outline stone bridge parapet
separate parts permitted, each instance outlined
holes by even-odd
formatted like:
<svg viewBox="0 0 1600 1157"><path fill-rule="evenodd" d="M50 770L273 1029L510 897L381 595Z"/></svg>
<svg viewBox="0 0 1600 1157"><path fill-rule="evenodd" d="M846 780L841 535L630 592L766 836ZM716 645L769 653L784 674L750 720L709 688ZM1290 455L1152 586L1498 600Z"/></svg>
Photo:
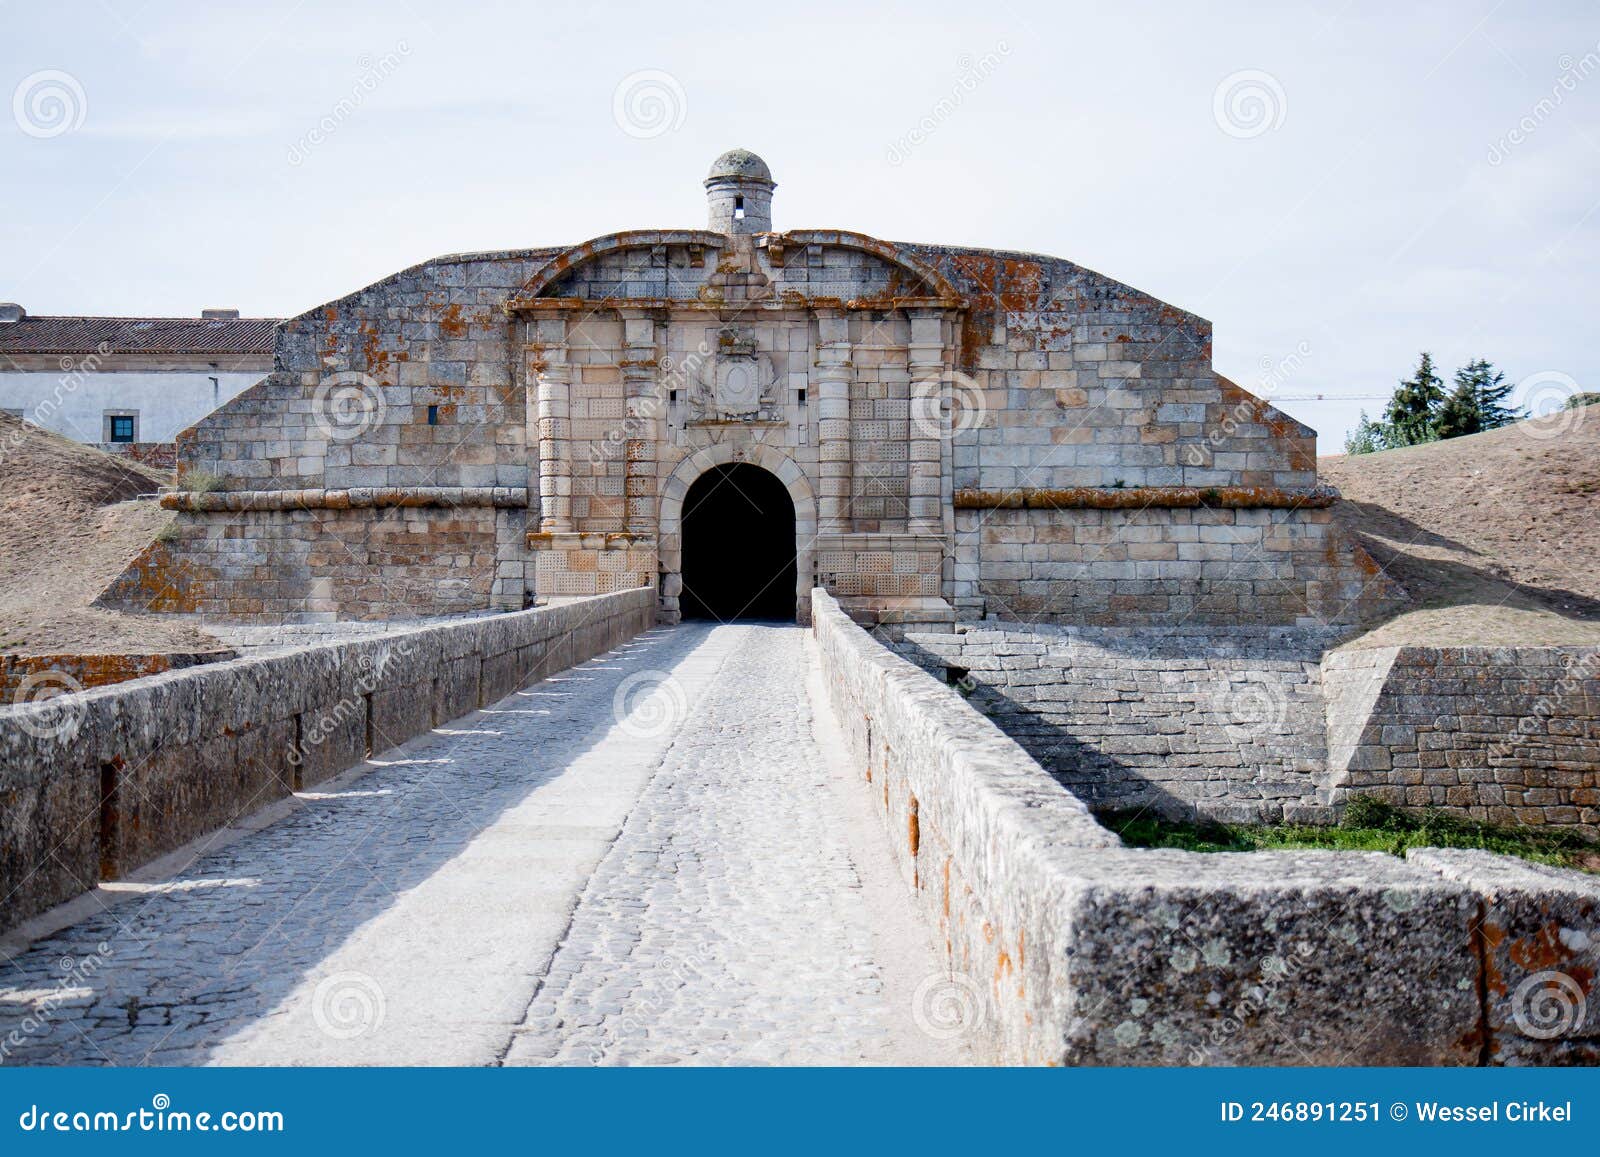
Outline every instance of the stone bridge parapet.
<svg viewBox="0 0 1600 1157"><path fill-rule="evenodd" d="M1306 851L1217 854L1123 848L1057 780L956 693L875 641L820 590L813 592L813 620L827 691L868 795L885 820L889 845L950 968L945 992L932 993L979 1024L991 1059L1006 1063L1135 1065L1140 1064L1450 1065L1600 1062L1600 1000L1591 995L1600 961L1600 879L1484 852L1427 850L1403 859L1380 853Z"/></svg>
<svg viewBox="0 0 1600 1157"><path fill-rule="evenodd" d="M614 647L653 625L656 602L653 588L644 587L532 610L433 624L168 672L49 700L43 705L0 710L0 931L151 861L383 751L510 694L519 688Z"/></svg>

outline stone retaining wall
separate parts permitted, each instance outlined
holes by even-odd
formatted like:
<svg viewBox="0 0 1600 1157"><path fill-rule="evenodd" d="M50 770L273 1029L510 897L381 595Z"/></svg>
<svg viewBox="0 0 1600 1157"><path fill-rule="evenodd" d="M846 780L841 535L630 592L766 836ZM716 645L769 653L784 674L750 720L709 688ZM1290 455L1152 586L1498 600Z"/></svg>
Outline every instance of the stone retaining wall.
<svg viewBox="0 0 1600 1157"><path fill-rule="evenodd" d="M295 791L313 786L357 762L616 645L653 625L656 601L653 588L640 589L511 614L482 617L176 671L50 700L47 710L0 709L0 930L127 872Z"/></svg>
<svg viewBox="0 0 1600 1157"><path fill-rule="evenodd" d="M1403 605L1403 593L1333 521L1330 510L1320 506L1239 508L1224 505L1119 507L1122 491L1111 491L1106 506L1084 503L1068 508L958 508L955 512L955 564L952 602L961 618L995 617L1016 622L1103 626L1261 623L1319 626L1379 621Z"/></svg>
<svg viewBox="0 0 1600 1157"><path fill-rule="evenodd" d="M1201 815L1226 822L1334 822L1350 793L1372 794L1404 808L1445 810L1471 819L1502 824L1564 825L1600 835L1600 647L1335 648L1337 631L1299 628L1070 628L990 622L904 631L890 646L941 679L959 679L973 706L990 717L1077 796L1096 808L1147 809L1172 819Z"/></svg>
<svg viewBox="0 0 1600 1157"><path fill-rule="evenodd" d="M236 654L225 646L207 651L130 654L89 654L77 653L0 655L0 702L15 703L34 698L30 686L41 684L55 691L76 682L79 689L93 688L160 673L233 658Z"/></svg>
<svg viewBox="0 0 1600 1157"><path fill-rule="evenodd" d="M1324 791L1326 748L1318 662L1331 633L1288 628L1018 628L1001 622L941 630L907 630L894 648L941 679L958 680L970 703L1016 740L1069 790L1094 808L1147 809L1173 819L1201 815L1232 822L1319 822L1333 818Z"/></svg>
<svg viewBox="0 0 1600 1157"><path fill-rule="evenodd" d="M524 604L524 564L520 559L527 511L486 501L473 505L366 504L348 508L292 502L282 508L224 509L214 505L236 500L230 491L201 495L164 495L164 502L184 501L184 513L99 596L95 605L130 612L192 614L254 624L302 623L352 618L380 620L487 610L520 610Z"/></svg>
<svg viewBox="0 0 1600 1157"><path fill-rule="evenodd" d="M1600 834L1600 647L1423 647L1348 649L1330 652L1323 664L1329 731L1329 785L1335 803L1358 791L1404 806L1438 808L1481 821L1510 825L1564 825Z"/></svg>
<svg viewBox="0 0 1600 1157"><path fill-rule="evenodd" d="M1600 882L1580 873L1541 868L1482 853L1436 853L1404 860L1377 853L1310 852L1207 854L1122 848L1048 773L955 692L877 643L820 590L813 593L813 621L828 694L916 902L943 943L951 974L918 992L921 1000L961 1004L980 1025L992 1059L1008 1063L1125 1064L1464 1064L1600 1062L1600 1031L1586 1010L1600 958ZM1564 994L1569 1015L1547 1018L1551 993Z"/></svg>

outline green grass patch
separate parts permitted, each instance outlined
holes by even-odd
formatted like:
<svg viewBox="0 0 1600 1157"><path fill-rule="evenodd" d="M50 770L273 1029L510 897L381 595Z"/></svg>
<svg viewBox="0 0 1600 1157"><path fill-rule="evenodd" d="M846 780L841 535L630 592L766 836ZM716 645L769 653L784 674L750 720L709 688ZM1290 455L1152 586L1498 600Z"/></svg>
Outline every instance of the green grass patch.
<svg viewBox="0 0 1600 1157"><path fill-rule="evenodd" d="M213 474L199 471L186 471L176 478L175 486L178 490L194 493L209 493L221 489L223 483L221 478Z"/></svg>
<svg viewBox="0 0 1600 1157"><path fill-rule="evenodd" d="M1228 852L1303 849L1375 851L1401 856L1411 847L1470 848L1513 855L1536 862L1600 873L1600 846L1575 832L1557 829L1499 827L1428 810L1419 812L1402 810L1369 796L1352 797L1339 826L1227 824L1208 820L1174 821L1135 811L1108 811L1097 813L1097 819L1132 847L1171 848L1200 852Z"/></svg>

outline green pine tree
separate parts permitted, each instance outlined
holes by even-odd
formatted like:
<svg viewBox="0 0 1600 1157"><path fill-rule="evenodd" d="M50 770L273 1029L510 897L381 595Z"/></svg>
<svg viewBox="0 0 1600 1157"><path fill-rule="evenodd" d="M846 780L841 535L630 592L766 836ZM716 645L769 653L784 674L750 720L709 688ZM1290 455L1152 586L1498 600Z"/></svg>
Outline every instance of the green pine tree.
<svg viewBox="0 0 1600 1157"><path fill-rule="evenodd" d="M1373 421L1363 409L1356 427L1346 436L1344 445L1346 454L1364 454L1377 452L1387 447L1384 424Z"/></svg>
<svg viewBox="0 0 1600 1157"><path fill-rule="evenodd" d="M1509 406L1505 404L1514 387L1514 383L1505 382L1505 375L1486 360L1481 358L1468 364L1457 376L1458 384L1464 371L1472 381L1476 390L1479 427L1483 430L1492 430L1520 420L1526 416L1522 408Z"/></svg>
<svg viewBox="0 0 1600 1157"><path fill-rule="evenodd" d="M1434 426L1435 435L1441 440L1478 433L1482 429L1476 384L1463 370L1458 370L1455 376L1455 387L1440 408Z"/></svg>
<svg viewBox="0 0 1600 1157"><path fill-rule="evenodd" d="M1438 413L1445 400L1442 380L1435 371L1430 353L1422 352L1414 378L1401 381L1388 403L1384 421L1387 428L1387 439L1392 446L1414 445L1435 440L1437 436L1434 428Z"/></svg>
<svg viewBox="0 0 1600 1157"><path fill-rule="evenodd" d="M1504 404L1514 385L1505 381L1505 375L1485 359L1479 358L1457 370L1454 376L1454 390L1440 409L1435 428L1438 438L1448 438L1495 429L1520 419L1524 415L1520 409Z"/></svg>

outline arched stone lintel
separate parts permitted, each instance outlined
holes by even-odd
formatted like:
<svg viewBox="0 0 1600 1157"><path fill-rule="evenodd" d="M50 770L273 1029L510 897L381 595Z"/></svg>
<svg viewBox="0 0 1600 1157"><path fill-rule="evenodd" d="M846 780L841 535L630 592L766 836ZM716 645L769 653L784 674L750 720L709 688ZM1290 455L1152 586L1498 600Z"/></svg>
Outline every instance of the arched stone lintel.
<svg viewBox="0 0 1600 1157"><path fill-rule="evenodd" d="M663 245L696 245L719 250L728 246L730 240L722 234L699 230L641 230L608 234L582 243L556 255L540 268L505 305L510 313L531 306L569 272L608 253L630 249L646 249ZM920 283L933 300L948 308L961 308L965 301L952 282L935 268L890 242L861 233L841 230L796 230L757 235L780 243L797 246L815 244L858 250L899 268ZM582 304L593 307L598 304L586 301Z"/></svg>
<svg viewBox="0 0 1600 1157"><path fill-rule="evenodd" d="M508 304L508 309L514 309L519 302L540 297L561 277L571 270L610 252L635 248L649 248L660 245L695 245L720 249L728 243L724 235L701 230L631 230L603 235L572 247L552 258L528 280Z"/></svg>

